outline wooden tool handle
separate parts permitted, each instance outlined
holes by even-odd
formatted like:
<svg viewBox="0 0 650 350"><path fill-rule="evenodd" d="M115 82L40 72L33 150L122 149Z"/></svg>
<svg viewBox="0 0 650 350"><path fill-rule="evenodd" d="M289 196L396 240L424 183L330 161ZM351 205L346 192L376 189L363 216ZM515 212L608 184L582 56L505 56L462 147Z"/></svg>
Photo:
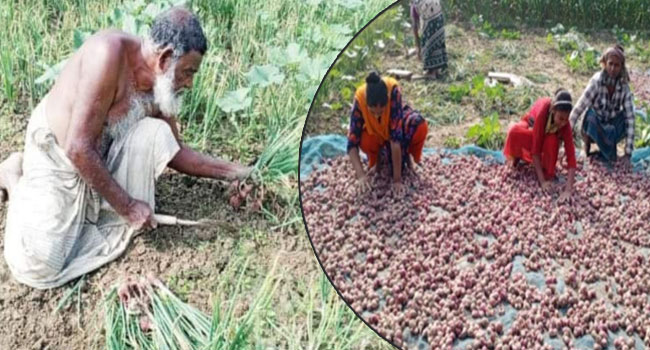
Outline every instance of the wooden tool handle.
<svg viewBox="0 0 650 350"><path fill-rule="evenodd" d="M168 215L160 214L154 214L154 218L158 224L163 225L176 225L178 221L176 217Z"/></svg>

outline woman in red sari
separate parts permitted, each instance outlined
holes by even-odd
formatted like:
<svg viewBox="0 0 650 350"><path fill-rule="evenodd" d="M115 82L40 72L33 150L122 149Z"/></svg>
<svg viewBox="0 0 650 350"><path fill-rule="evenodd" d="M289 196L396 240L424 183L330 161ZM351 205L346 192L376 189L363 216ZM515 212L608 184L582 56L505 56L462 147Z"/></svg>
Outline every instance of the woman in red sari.
<svg viewBox="0 0 650 350"><path fill-rule="evenodd" d="M569 172L568 181L564 190L560 197L561 201L567 199L572 194L576 165L575 148L573 142L571 127L567 120L572 109L571 95L565 89L558 89L553 99L546 97L536 101L529 112L516 124L511 127L508 132L504 149L504 153L510 165L514 166L521 159L534 165L537 176L543 191L548 193L550 189L550 180L555 177L556 166L560 144L563 141L567 160Z"/></svg>

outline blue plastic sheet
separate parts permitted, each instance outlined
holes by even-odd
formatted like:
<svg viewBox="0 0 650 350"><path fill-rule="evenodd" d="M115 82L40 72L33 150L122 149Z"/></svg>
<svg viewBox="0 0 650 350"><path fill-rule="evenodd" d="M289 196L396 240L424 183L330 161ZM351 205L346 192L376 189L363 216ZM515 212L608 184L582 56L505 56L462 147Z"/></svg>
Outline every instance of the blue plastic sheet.
<svg viewBox="0 0 650 350"><path fill-rule="evenodd" d="M301 179L305 179L315 168L317 169L322 166L323 162L327 159L346 155L347 151L347 139L345 136L336 134L314 136L303 140L300 161L300 175ZM491 150L473 145L467 145L458 149L432 148L424 148L423 154L429 154L440 153L458 155L473 155L484 159L487 161L501 164L505 163L505 157L501 150ZM647 171L650 167L650 146L633 151L631 158L632 165L636 171Z"/></svg>

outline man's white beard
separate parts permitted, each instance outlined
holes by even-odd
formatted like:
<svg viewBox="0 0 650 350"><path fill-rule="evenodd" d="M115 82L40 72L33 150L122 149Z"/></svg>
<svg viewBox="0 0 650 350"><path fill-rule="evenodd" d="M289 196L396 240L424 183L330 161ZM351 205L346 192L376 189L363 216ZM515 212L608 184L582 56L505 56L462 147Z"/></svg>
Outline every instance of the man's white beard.
<svg viewBox="0 0 650 350"><path fill-rule="evenodd" d="M183 98L181 94L177 94L174 90L174 78L176 62L174 62L164 74L157 75L154 84L154 101L162 113L166 116L178 116L181 110Z"/></svg>
<svg viewBox="0 0 650 350"><path fill-rule="evenodd" d="M126 115L118 119L118 121L114 123L110 123L106 131L111 138L115 140L122 139L137 122L147 116L145 106L147 102L145 97L141 96L132 97L129 109Z"/></svg>

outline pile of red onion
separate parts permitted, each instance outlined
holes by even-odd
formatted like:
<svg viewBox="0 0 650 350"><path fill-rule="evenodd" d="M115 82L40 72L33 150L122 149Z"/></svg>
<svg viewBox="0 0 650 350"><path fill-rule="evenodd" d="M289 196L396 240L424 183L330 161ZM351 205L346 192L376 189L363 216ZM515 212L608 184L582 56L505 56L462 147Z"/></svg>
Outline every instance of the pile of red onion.
<svg viewBox="0 0 650 350"><path fill-rule="evenodd" d="M254 185L236 180L230 184L228 189L229 203L233 209L239 209L243 203L250 211L259 212L262 206L263 196L263 190L261 187L254 191Z"/></svg>
<svg viewBox="0 0 650 350"><path fill-rule="evenodd" d="M425 342L432 349L451 349L458 341L470 339L468 349L552 349L545 338L559 341L572 348L579 337L592 336L594 349L634 349L634 334L650 346L650 265L648 258L650 243L650 184L646 176L617 168L609 169L592 160L586 168L579 160L575 190L570 203L556 203L557 195L542 194L532 167L526 166L512 169L474 157L434 154L425 157L417 176L403 177L408 192L401 197L391 193L391 176L383 173L372 176L373 191L360 195L356 194L357 182L347 157L329 160L326 167L311 174L301 185L302 207L308 231L317 255L331 281L349 305L379 333L396 345L405 348L414 347L415 338ZM506 307L517 309L515 320L507 326L498 318L506 313ZM542 286L530 283L530 273L542 276ZM513 269L515 257L523 261L521 269ZM563 188L556 182L556 194ZM567 173L558 167L558 174Z"/></svg>

